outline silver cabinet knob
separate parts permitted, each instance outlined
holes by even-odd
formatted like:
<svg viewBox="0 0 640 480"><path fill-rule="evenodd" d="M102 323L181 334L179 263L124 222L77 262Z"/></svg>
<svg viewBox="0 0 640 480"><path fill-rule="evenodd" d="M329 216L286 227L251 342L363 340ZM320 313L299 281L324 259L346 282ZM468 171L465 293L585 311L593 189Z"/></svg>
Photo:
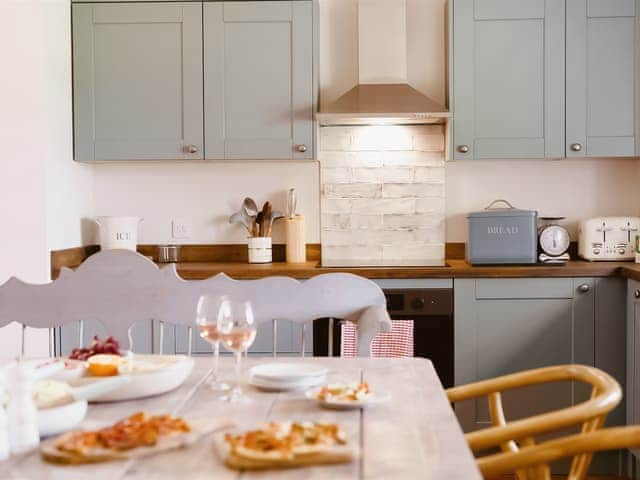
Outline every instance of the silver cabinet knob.
<svg viewBox="0 0 640 480"><path fill-rule="evenodd" d="M194 145L189 145L186 147L186 151L191 154L194 154L198 152L198 147Z"/></svg>
<svg viewBox="0 0 640 480"><path fill-rule="evenodd" d="M635 298L640 298L640 290L636 290L634 293Z"/></svg>
<svg viewBox="0 0 640 480"><path fill-rule="evenodd" d="M572 151L576 152L580 152L582 149L582 145L579 143L572 143L570 147Z"/></svg>
<svg viewBox="0 0 640 480"><path fill-rule="evenodd" d="M457 151L460 153L468 153L469 151L469 147L466 145L461 145L457 147Z"/></svg>
<svg viewBox="0 0 640 480"><path fill-rule="evenodd" d="M306 145L302 144L297 147L298 152L303 153L307 152L308 149Z"/></svg>
<svg viewBox="0 0 640 480"><path fill-rule="evenodd" d="M578 291L582 293L586 293L590 291L590 286L587 284L583 284L578 287Z"/></svg>

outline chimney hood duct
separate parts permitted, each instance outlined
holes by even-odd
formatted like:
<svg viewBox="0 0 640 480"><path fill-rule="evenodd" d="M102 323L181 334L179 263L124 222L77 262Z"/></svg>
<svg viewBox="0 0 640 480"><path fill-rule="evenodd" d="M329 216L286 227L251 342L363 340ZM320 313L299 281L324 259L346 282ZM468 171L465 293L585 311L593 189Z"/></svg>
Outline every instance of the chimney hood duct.
<svg viewBox="0 0 640 480"><path fill-rule="evenodd" d="M359 84L317 113L316 117L321 125L335 125L443 123L451 116L447 108L410 86L407 79L407 21L406 0L358 0L358 52Z"/></svg>

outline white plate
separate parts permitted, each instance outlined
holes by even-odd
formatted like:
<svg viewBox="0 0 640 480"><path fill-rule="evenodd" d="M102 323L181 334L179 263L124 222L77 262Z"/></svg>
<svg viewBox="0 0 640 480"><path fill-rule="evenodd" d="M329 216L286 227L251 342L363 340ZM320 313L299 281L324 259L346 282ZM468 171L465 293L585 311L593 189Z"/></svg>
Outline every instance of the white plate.
<svg viewBox="0 0 640 480"><path fill-rule="evenodd" d="M336 410L342 410L359 409L364 408L389 401L392 396L388 393L380 392L376 393L372 393L365 399L356 401L342 400L338 400L334 399L330 400L322 400L317 398L317 395L320 391L320 389L311 389L304 394L307 398L316 402L320 405L325 408Z"/></svg>
<svg viewBox="0 0 640 480"><path fill-rule="evenodd" d="M263 380L270 381L288 382L303 381L310 378L324 377L327 373L328 369L307 363L268 363L266 364L258 365L251 368L249 372L252 377Z"/></svg>
<svg viewBox="0 0 640 480"><path fill-rule="evenodd" d="M134 355L134 365L137 360L148 369L150 365L156 364L158 369L140 372L135 370L125 375L131 380L122 386L91 399L91 403L129 400L142 398L166 393L180 386L189 376L194 366L194 362L192 358L182 355ZM77 386L85 385L89 383L104 380L105 377L93 377L87 376L73 383Z"/></svg>
<svg viewBox="0 0 640 480"><path fill-rule="evenodd" d="M82 400L67 404L62 406L38 410L38 423L39 433L41 437L61 434L74 428L81 423L85 416L87 411L87 400Z"/></svg>
<svg viewBox="0 0 640 480"><path fill-rule="evenodd" d="M288 382L272 381L252 376L249 377L248 384L266 391L286 391L306 389L312 387L322 384L325 380L325 375L317 377L312 377L302 380Z"/></svg>

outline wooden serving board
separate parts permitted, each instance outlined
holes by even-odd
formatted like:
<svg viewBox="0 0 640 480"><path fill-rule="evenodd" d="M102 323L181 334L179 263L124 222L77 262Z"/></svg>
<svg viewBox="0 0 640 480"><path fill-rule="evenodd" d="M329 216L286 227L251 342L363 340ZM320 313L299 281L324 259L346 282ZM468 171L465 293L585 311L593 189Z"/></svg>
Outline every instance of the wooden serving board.
<svg viewBox="0 0 640 480"><path fill-rule="evenodd" d="M118 451L103 449L97 449L87 454L79 454L61 451L56 447L56 443L60 437L52 438L40 444L40 455L46 462L68 465L74 465L127 460L154 455L168 451L187 447L197 442L216 431L231 428L235 425L230 420L218 419L210 419L211 420L188 421L192 428L190 432L178 434L160 439L156 445L149 447L140 447L129 450Z"/></svg>
<svg viewBox="0 0 640 480"><path fill-rule="evenodd" d="M339 464L350 463L359 457L359 450L350 442L345 445L334 446L322 452L303 454L297 454L293 458L285 459L261 459L249 458L234 454L222 435L219 434L214 437L214 445L218 455L228 468L241 471L248 470L267 470L296 468L308 466Z"/></svg>

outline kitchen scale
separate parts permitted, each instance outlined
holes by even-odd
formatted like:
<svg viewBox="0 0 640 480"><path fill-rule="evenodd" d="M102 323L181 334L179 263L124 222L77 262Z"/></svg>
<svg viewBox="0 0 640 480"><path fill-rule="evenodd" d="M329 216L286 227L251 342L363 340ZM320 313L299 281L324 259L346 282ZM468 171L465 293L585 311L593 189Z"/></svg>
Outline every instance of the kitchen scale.
<svg viewBox="0 0 640 480"><path fill-rule="evenodd" d="M538 229L538 244L540 249L539 258L539 262L547 264L565 264L571 259L568 251L570 244L570 236L566 228L558 223L567 217L540 217L541 224Z"/></svg>

